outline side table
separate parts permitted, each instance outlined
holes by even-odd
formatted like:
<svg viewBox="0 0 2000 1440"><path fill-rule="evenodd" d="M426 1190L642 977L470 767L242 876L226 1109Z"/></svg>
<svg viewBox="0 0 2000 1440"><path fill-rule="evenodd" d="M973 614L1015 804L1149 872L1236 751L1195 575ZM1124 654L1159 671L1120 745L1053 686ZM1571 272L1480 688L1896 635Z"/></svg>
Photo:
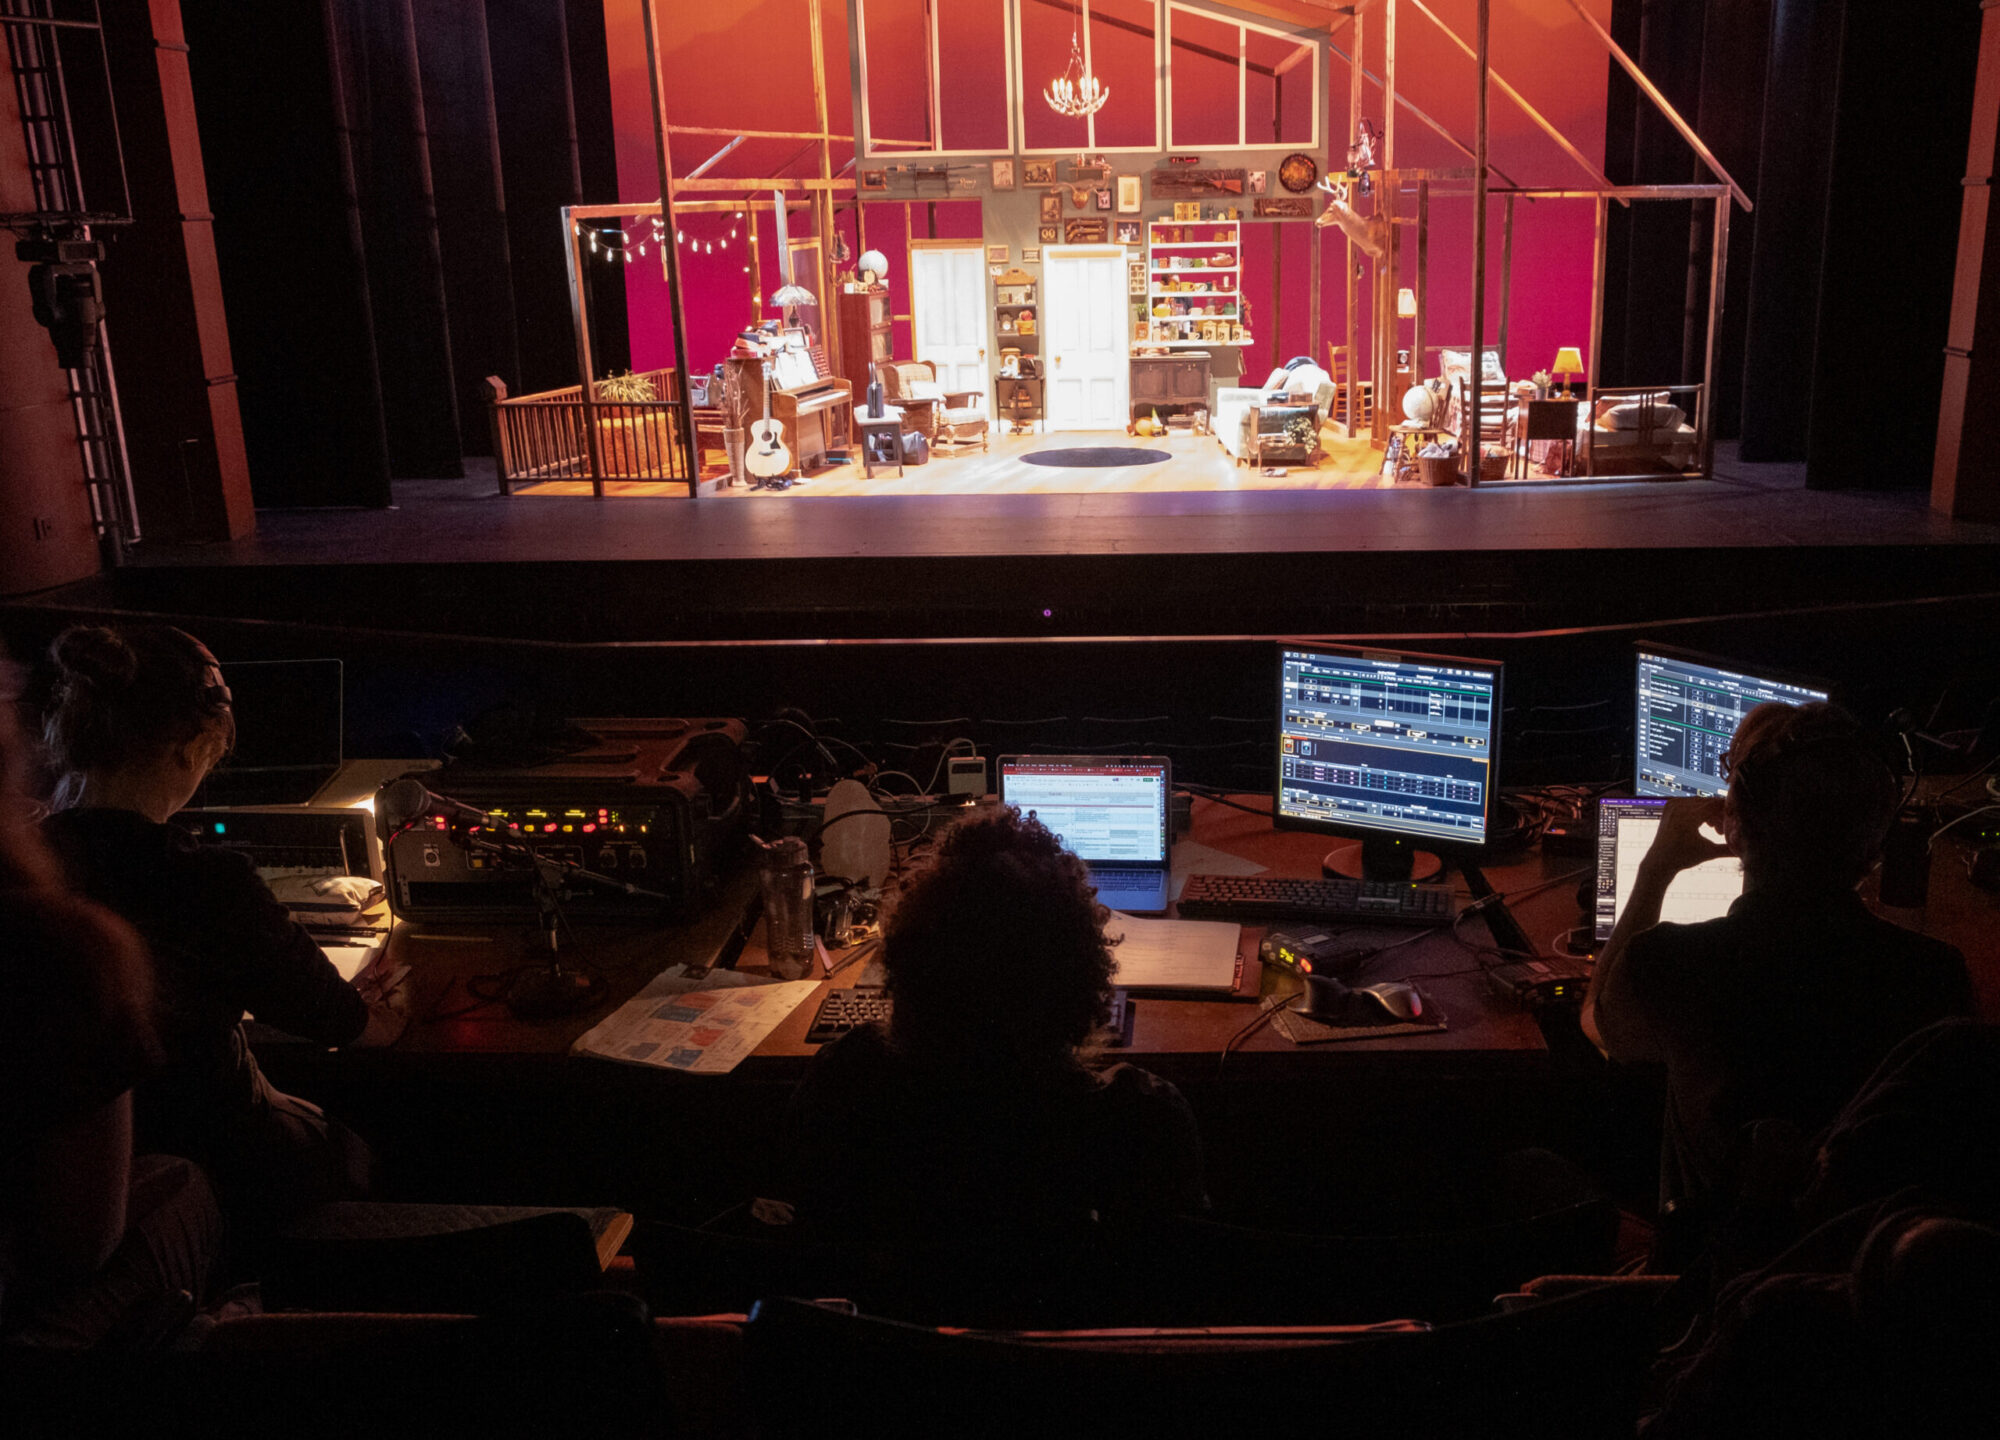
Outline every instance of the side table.
<svg viewBox="0 0 2000 1440"><path fill-rule="evenodd" d="M1562 463L1555 473L1567 474L1575 464L1576 438L1581 400L1572 398L1530 400L1525 403L1522 432L1512 459L1516 478L1527 478L1532 458L1531 453L1532 443L1539 441L1557 442L1563 446Z"/></svg>
<svg viewBox="0 0 2000 1440"><path fill-rule="evenodd" d="M864 479L871 479L874 465L894 463L900 477L904 472L904 458L902 446L902 409L887 405L882 416L872 416L865 413L865 409L855 411L853 423L859 442Z"/></svg>

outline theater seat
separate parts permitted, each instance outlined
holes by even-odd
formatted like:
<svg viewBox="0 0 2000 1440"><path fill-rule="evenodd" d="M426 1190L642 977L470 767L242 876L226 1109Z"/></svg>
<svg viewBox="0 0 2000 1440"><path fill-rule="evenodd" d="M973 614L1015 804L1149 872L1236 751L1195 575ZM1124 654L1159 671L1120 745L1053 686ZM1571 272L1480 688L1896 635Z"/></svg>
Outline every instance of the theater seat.
<svg viewBox="0 0 2000 1440"><path fill-rule="evenodd" d="M831 1435L983 1437L1085 1434L1097 1437L1245 1434L1261 1437L1595 1436L1631 1434L1650 1338L1645 1312L1614 1286L1509 1312L1436 1328L1405 1325L1339 1331L1179 1334L1136 1331L967 1332L913 1326L792 1299L760 1301L745 1331L746 1381L765 1440ZM1282 1252L1243 1257L1247 1265L1282 1266Z"/></svg>

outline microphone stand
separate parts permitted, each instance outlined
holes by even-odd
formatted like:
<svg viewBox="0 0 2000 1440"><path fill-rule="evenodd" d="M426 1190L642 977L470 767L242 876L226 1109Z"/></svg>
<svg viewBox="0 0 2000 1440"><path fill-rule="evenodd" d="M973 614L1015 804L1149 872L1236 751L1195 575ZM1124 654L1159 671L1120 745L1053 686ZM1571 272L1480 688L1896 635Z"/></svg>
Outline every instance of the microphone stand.
<svg viewBox="0 0 2000 1440"><path fill-rule="evenodd" d="M665 902L665 895L595 872L578 863L547 856L515 839L490 840L467 833L453 834L454 844L515 862L524 858L534 868L533 892L548 953L548 965L521 970L506 990L506 1004L519 1018L531 1020L558 1018L592 1008L602 997L606 985L602 975L587 965L566 964L558 936L563 919L561 904L565 880L579 880L631 896Z"/></svg>

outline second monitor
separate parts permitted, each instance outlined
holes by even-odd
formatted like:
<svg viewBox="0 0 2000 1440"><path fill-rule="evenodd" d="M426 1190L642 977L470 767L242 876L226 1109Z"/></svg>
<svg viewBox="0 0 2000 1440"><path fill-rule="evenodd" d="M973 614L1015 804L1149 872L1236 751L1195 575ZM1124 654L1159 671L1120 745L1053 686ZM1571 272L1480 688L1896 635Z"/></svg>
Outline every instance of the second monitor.
<svg viewBox="0 0 2000 1440"><path fill-rule="evenodd" d="M1503 669L1498 662L1289 643L1279 647L1278 725L1274 820L1278 828L1314 830L1360 839L1360 874L1370 880L1411 879L1421 850L1465 851L1485 845L1493 822ZM1344 872L1350 868L1330 851L1328 869Z"/></svg>

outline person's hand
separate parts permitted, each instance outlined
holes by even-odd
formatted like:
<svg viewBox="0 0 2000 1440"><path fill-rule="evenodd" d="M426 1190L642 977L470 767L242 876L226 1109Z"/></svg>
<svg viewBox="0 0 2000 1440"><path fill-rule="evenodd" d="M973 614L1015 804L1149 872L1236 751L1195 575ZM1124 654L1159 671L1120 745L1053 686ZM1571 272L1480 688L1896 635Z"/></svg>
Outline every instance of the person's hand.
<svg viewBox="0 0 2000 1440"><path fill-rule="evenodd" d="M1652 845L1642 861L1642 869L1670 876L1715 859L1726 858L1732 853L1725 844L1712 840L1702 833L1704 825L1721 834L1725 802L1719 797L1670 799L1665 807L1660 826Z"/></svg>
<svg viewBox="0 0 2000 1440"><path fill-rule="evenodd" d="M352 1048L382 1048L394 1044L407 1026L409 1017L405 1010L385 1002L370 1004L367 1024L362 1033L353 1043Z"/></svg>

